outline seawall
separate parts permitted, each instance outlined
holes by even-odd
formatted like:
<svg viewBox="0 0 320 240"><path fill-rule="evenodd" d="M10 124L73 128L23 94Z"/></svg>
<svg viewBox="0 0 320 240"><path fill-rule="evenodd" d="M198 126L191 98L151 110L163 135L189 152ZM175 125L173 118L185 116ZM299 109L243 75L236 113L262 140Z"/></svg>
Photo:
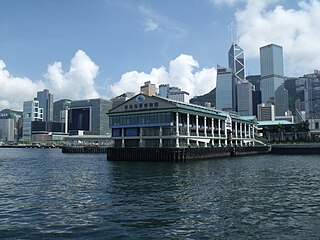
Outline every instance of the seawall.
<svg viewBox="0 0 320 240"><path fill-rule="evenodd" d="M271 154L286 155L297 155L302 154L300 155L320 154L320 144L318 143L307 143L305 144L275 144L271 145Z"/></svg>

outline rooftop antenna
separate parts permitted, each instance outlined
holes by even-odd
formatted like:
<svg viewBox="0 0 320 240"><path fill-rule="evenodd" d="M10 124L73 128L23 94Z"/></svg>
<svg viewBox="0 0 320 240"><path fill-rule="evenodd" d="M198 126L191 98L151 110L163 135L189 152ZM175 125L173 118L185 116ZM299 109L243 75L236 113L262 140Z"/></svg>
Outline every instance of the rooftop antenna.
<svg viewBox="0 0 320 240"><path fill-rule="evenodd" d="M230 32L230 39L232 44L234 44L235 43L234 34L235 36L234 23L232 22L228 25L228 29Z"/></svg>

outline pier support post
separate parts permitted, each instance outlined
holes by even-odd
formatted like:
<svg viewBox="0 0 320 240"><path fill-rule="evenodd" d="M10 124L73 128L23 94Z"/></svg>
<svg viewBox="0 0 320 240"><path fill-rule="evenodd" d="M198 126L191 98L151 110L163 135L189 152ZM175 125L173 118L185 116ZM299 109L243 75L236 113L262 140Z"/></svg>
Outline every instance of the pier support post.
<svg viewBox="0 0 320 240"><path fill-rule="evenodd" d="M211 118L211 126L212 140L212 145L213 147L215 143L214 140L215 136L214 138L214 118Z"/></svg>
<svg viewBox="0 0 320 240"><path fill-rule="evenodd" d="M179 114L180 113L176 112L176 147L179 147Z"/></svg>
<svg viewBox="0 0 320 240"><path fill-rule="evenodd" d="M187 146L191 145L190 144L190 116L188 112L187 117Z"/></svg>
<svg viewBox="0 0 320 240"><path fill-rule="evenodd" d="M199 126L198 122L199 118L198 120L199 116L197 114L196 117L196 136L199 137ZM199 145L199 143L197 139L196 144L198 147Z"/></svg>
<svg viewBox="0 0 320 240"><path fill-rule="evenodd" d="M207 119L208 118L204 117L204 136L207 137L207 132L206 127L207 129L207 125L206 121L207 123ZM205 147L207 147L207 142L205 142Z"/></svg>

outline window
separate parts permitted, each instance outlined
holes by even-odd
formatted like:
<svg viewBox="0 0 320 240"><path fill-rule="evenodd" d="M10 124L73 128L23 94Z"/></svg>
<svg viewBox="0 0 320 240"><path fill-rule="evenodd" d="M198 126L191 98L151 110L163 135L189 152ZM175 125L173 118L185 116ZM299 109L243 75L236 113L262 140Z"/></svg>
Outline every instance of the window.
<svg viewBox="0 0 320 240"><path fill-rule="evenodd" d="M158 107L159 103L157 102L155 102L154 105L156 107Z"/></svg>
<svg viewBox="0 0 320 240"><path fill-rule="evenodd" d="M125 105L125 109L127 110L128 109L128 105Z"/></svg>
<svg viewBox="0 0 320 240"><path fill-rule="evenodd" d="M133 105L129 105L129 109L132 109L133 107Z"/></svg>
<svg viewBox="0 0 320 240"><path fill-rule="evenodd" d="M149 103L149 107L153 107L153 103Z"/></svg>
<svg viewBox="0 0 320 240"><path fill-rule="evenodd" d="M138 107L138 105L136 104L134 104L134 109L137 109Z"/></svg>
<svg viewBox="0 0 320 240"><path fill-rule="evenodd" d="M143 106L143 104L139 104L139 108L142 108Z"/></svg>
<svg viewBox="0 0 320 240"><path fill-rule="evenodd" d="M144 107L147 108L148 106L147 102L146 104L145 102Z"/></svg>

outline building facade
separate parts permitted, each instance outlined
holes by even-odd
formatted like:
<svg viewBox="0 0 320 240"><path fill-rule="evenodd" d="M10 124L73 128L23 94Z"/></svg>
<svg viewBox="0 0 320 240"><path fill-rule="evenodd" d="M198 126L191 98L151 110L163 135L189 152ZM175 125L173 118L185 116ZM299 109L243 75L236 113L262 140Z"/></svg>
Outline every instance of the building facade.
<svg viewBox="0 0 320 240"><path fill-rule="evenodd" d="M43 108L40 107L39 102L37 99L30 101L25 101L23 104L23 140L27 141L31 141L32 139L32 122L35 121L43 121Z"/></svg>
<svg viewBox="0 0 320 240"><path fill-rule="evenodd" d="M262 103L258 105L258 110L257 108L258 116L258 121L274 121L275 119L275 112L274 105L271 103Z"/></svg>
<svg viewBox="0 0 320 240"><path fill-rule="evenodd" d="M275 104L276 109L278 104L275 99L275 93L278 88L284 83L284 78L283 55L283 51L282 47L274 44L270 44L260 48L260 60L261 80L260 85L262 100L263 103L271 102Z"/></svg>
<svg viewBox="0 0 320 240"><path fill-rule="evenodd" d="M39 102L39 107L43 109L43 121L48 122L52 122L53 120L53 96L49 91L48 89L45 89L42 91L37 92L37 99Z"/></svg>
<svg viewBox="0 0 320 240"><path fill-rule="evenodd" d="M237 111L240 116L252 116L253 114L253 86L250 82L246 81L242 81L237 84Z"/></svg>
<svg viewBox="0 0 320 240"><path fill-rule="evenodd" d="M153 84L149 81L148 81L146 82L145 82L143 86L140 87L140 91L141 93L146 95L151 96L157 95L157 89L155 84Z"/></svg>
<svg viewBox="0 0 320 240"><path fill-rule="evenodd" d="M194 105L154 96L148 96L139 94L121 105L110 110L108 114L110 118L110 127L112 130L112 138L116 147L122 148L133 148L140 147L144 148L163 147L220 147L230 145L236 145L243 146L247 144L255 145L255 122L247 120L237 115L231 115L225 112L210 108Z"/></svg>
<svg viewBox="0 0 320 240"><path fill-rule="evenodd" d="M189 97L189 93L181 90L180 88L176 87L170 87L170 85L168 84L161 84L159 87L159 93L158 95L162 97L167 98L178 101L189 103L190 98Z"/></svg>
<svg viewBox="0 0 320 240"><path fill-rule="evenodd" d="M225 68L218 66L217 69L216 93L216 108L221 110L230 111L236 111L236 79L234 76L232 69L228 68Z"/></svg>
<svg viewBox="0 0 320 240"><path fill-rule="evenodd" d="M69 111L69 131L85 131L91 134L96 135L111 135L111 131L109 127L109 118L106 113L112 108L112 102L104 99L98 98L100 99L92 99L72 101Z"/></svg>
<svg viewBox="0 0 320 240"><path fill-rule="evenodd" d="M241 82L245 80L245 60L244 51L235 41L230 48L228 52L228 56L229 68L233 70L234 76L236 77L237 81L239 81Z"/></svg>

